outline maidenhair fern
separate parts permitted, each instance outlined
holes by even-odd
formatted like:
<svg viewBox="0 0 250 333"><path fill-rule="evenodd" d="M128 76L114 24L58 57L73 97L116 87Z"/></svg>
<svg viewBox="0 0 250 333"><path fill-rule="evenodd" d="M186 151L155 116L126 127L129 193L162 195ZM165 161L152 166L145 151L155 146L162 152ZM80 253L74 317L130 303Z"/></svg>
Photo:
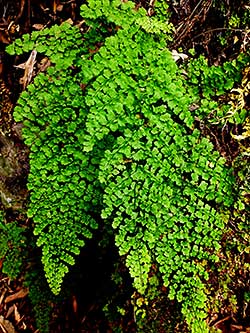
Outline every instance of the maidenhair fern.
<svg viewBox="0 0 250 333"><path fill-rule="evenodd" d="M94 154L83 154L80 142L77 140L76 131L82 127L87 111L82 100L82 91L78 81L74 76L71 68L66 69L61 55L73 52L74 46L80 56L77 46L81 37L78 30L67 23L59 27L52 27L56 32L57 44L54 40L55 33L51 33L52 42L45 54L50 56L50 47L54 49L52 61L55 65L49 68L46 74L42 73L36 77L33 84L29 85L28 90L22 93L14 113L16 121L23 121L24 125L23 134L26 143L30 148L30 170L28 186L30 193L30 206L28 212L28 217L33 217L35 224L34 234L38 236L37 244L43 248L43 254L42 259L48 281L54 293L59 292L63 277L68 270L68 264L74 264L73 255L77 255L84 244L84 238L92 237L92 230L97 228L97 224L93 216L100 200L100 191L98 183L97 165L100 154ZM41 41L40 36L32 35L30 46L39 49ZM72 65L77 58L74 52L74 57L68 59L68 65ZM61 43L64 39L68 40L67 47L61 48ZM62 34L57 34L58 28Z"/></svg>
<svg viewBox="0 0 250 333"><path fill-rule="evenodd" d="M8 48L9 52L21 53L21 47L25 44L24 52L35 49L49 57L53 65L46 72L37 76L20 98L14 114L16 121L24 122L23 137L30 150L30 173L28 183L30 202L28 214L35 222L34 232L43 251L43 262L46 276L53 292L58 293L65 274L83 245L85 238L90 238L101 216L104 222L112 226L115 232L115 241L121 255L126 256L126 263L138 292L144 295L149 286L147 281L153 265L157 265L164 286L168 287L170 299L176 299L182 303L183 314L194 333L206 332L206 297L204 283L209 278L206 268L208 263L216 262L223 228L227 217L220 213L232 204L232 174L207 138L202 138L194 124L196 115L191 106L199 97L195 90L187 89L184 78L166 46L171 27L162 20L158 22L147 17L144 9L136 10L131 2L93 0L82 6L82 14L89 26L84 39L76 28L67 24L18 40ZM93 51L96 31L103 32L98 51Z"/></svg>
<svg viewBox="0 0 250 333"><path fill-rule="evenodd" d="M192 90L197 97L196 103L200 106L196 113L201 119L207 118L210 122L217 123L226 118L232 118L237 123L243 123L246 117L247 111L242 106L240 114L239 112L232 113L232 107L229 103L225 103L225 94L230 92L235 84L239 84L242 78L242 72L244 68L248 68L250 63L249 58L249 54L245 53L242 53L235 59L229 62L225 62L222 66L208 66L208 60L202 55L195 59L191 59L185 67L187 78L186 83L187 89ZM219 99L224 95L221 100Z"/></svg>

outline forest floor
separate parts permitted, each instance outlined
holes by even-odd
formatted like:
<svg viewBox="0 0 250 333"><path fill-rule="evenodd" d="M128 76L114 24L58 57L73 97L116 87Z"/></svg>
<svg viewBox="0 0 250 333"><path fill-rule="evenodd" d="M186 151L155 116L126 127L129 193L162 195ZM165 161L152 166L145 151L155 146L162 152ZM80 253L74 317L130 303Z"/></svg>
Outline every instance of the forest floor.
<svg viewBox="0 0 250 333"><path fill-rule="evenodd" d="M5 51L5 47L21 35L70 20L76 24L80 22L80 5L85 1L77 0L66 1L52 0L0 0L0 116L0 191L1 197L0 208L6 211L8 220L24 221L23 226L29 227L30 221L26 219L24 213L27 203L28 192L26 186L27 178L29 171L29 151L22 141L21 132L21 125L14 122L12 115L13 109L18 98L23 89L23 80L26 74L18 65L28 60L22 57L10 57ZM211 0L197 1L188 0L184 1L170 1L170 15L176 31L172 45L172 49L181 48L184 53L189 49L193 48L208 59L210 64L218 65L233 58L249 46L249 35L239 28L232 27L229 35L225 36L225 43L219 43L218 39L224 30L224 23L229 17L234 7L229 1L224 1L225 9L220 11L216 10ZM94 245L90 243L87 253L80 258L78 264L78 270L92 265L93 256L96 256L98 264L87 277L75 270L76 279L69 295L62 301L60 305L54 304L50 332L112 332L112 328L106 323L102 310L102 305L98 300L101 296L109 297L106 289L109 284L109 277L113 269L105 265L110 261L107 253L103 253ZM24 275L13 281L0 272L0 332L6 333L23 332L37 332L32 305L28 297L28 289L23 285ZM250 332L250 305L245 303L234 313L233 309L224 309L220 318L214 318L215 327L225 333L233 332L237 333ZM228 160L234 160L238 153L239 147L228 133L229 129L224 129L227 133L222 140L220 134L214 129L213 135L221 150ZM124 324L124 332L134 332L133 315L129 313ZM235 279L246 285L250 280L250 274L239 270ZM151 1L142 0L141 5L150 10ZM89 286L94 286L98 284L95 294L89 292ZM239 1L243 11L246 10L244 2ZM250 262L249 256L243 261ZM0 259L0 269L3 264ZM237 286L232 293L237 292Z"/></svg>

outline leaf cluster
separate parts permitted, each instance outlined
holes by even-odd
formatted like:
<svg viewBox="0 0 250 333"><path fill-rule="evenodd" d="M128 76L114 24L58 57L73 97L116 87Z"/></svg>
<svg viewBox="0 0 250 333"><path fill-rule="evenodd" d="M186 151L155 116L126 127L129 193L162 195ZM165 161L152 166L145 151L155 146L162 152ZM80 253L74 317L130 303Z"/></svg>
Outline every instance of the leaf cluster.
<svg viewBox="0 0 250 333"><path fill-rule="evenodd" d="M231 61L226 62L221 66L214 66L216 65L209 66L207 59L202 55L197 58L191 58L185 68L187 76L186 84L188 89L194 90L192 91L198 97L197 102L200 106L196 113L201 119L208 118L210 122L216 123L230 116L237 123L243 123L246 116L246 112L245 108L241 108L241 110L232 114L231 108L230 106L231 102L227 101L227 95L230 95L230 91L235 91L234 87L240 84L244 77L244 70L249 67L249 55L244 53L240 53L239 56Z"/></svg>
<svg viewBox="0 0 250 333"><path fill-rule="evenodd" d="M74 61L79 57L80 47L82 43L81 38L81 34L78 28L70 25L69 23L65 22L59 26L55 25L50 28L46 28L40 31L34 31L30 34L24 34L21 38L16 40L6 48L9 54L13 55L15 54L20 55L24 53L29 51L36 50L37 52L47 56L53 64L56 64L56 68L62 70L66 69L73 65Z"/></svg>
<svg viewBox="0 0 250 333"><path fill-rule="evenodd" d="M46 73L40 73L26 91L22 93L14 112L15 121L22 121L25 127L22 132L25 143L30 147L30 170L28 186L30 193L30 203L27 217L33 217L35 224L34 234L38 236L37 244L43 247L43 262L46 276L54 293L59 292L63 277L68 270L68 265L74 264L73 255L78 255L84 243L84 238L91 238L93 230L97 228L97 223L93 217L96 208L99 204L100 191L95 168L95 155L83 154L78 137L83 135L82 124L86 115L86 110L83 102L82 91L79 81L72 71L71 65L75 55L69 63L61 61L61 52L56 50L53 54L59 57L51 57L55 65L50 67ZM63 24L58 39L64 38L66 30L73 34L75 42L80 35L74 34L76 28ZM62 55L67 53L72 48L71 39L63 50ZM52 40L50 46L52 51L55 42L53 30L50 36ZM43 40L36 40L38 50L39 44L43 45ZM50 57L50 47L45 54ZM45 40L50 42L50 37ZM18 46L17 40L14 47ZM77 41L74 45L78 45Z"/></svg>
<svg viewBox="0 0 250 333"><path fill-rule="evenodd" d="M93 217L96 208L99 204L101 196L95 166L98 161L98 153L84 154L78 136L83 136L82 123L86 115L86 111L82 102L82 91L79 85L72 79L69 71L58 72L53 68L45 75L40 75L34 80L34 84L29 86L28 91L23 92L19 100L19 104L14 111L18 120L23 115L24 130L23 134L26 144L30 146L30 170L28 188L30 192L30 207L27 215L34 218L35 224L34 234L38 236L37 244L43 247L43 259L46 275L53 291L57 293L63 277L68 270L67 265L74 264L73 254L78 255L84 243L84 237L90 238L93 230L97 228L97 223ZM53 71L53 80L50 76ZM56 76L60 74L60 80Z"/></svg>
<svg viewBox="0 0 250 333"><path fill-rule="evenodd" d="M87 41L82 41L78 32L73 36L74 27L62 26L56 28L58 39L54 39L55 31L47 33L46 43L38 34L29 46L29 50L34 47L49 56L54 64L46 73L39 74L25 92L21 94L14 115L16 120L24 123L23 136L26 143L30 148L30 171L28 183L30 202L28 214L35 222L34 234L38 237L37 244L42 247L45 273L53 293L59 293L63 277L84 244L84 239L91 237L100 219L113 228L117 247L121 256L125 256L127 265L137 291L143 295L150 288L149 278L153 265L157 266L163 285L168 288L169 298L182 303L182 311L193 332L206 332L206 298L204 283L209 277L207 271L208 264L217 261L222 232L228 217L226 213L233 201L233 179L232 172L207 138L202 138L199 130L195 129L195 118L201 110L192 111L190 106L196 102L221 93L221 82L225 83L223 68L212 68L203 74L202 68L197 72L197 64L190 67L193 89L188 88L182 75L166 46L166 38L162 24L156 25L153 33L147 25L148 20L143 9L136 11L132 2L106 1L91 1L81 7L82 15L89 22L91 34L101 20L116 27L93 54L87 52ZM69 56L70 61L63 62L58 43L70 33L62 53L72 52ZM233 69L227 64L230 74L226 80L226 89L231 89ZM201 85L206 89L202 98L198 87L201 83L196 77L202 77ZM21 48L17 41L8 52L15 52ZM204 65L205 59L197 59ZM49 53L55 47L57 52ZM72 71L72 63L77 72Z"/></svg>

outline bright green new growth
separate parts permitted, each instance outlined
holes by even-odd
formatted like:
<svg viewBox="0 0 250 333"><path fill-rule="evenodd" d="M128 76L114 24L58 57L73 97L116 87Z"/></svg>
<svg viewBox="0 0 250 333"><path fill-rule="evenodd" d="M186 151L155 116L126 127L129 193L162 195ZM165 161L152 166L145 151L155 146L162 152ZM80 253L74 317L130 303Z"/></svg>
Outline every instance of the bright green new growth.
<svg viewBox="0 0 250 333"><path fill-rule="evenodd" d="M149 30L144 10L134 11L132 2L108 1L92 1L82 7L82 14L91 27L86 36L92 36L89 45L93 45L97 22L105 22L113 28L111 37L103 27L103 44L95 55L90 56L87 37L84 41L76 28L64 24L46 31L46 42L37 34L30 37L24 37L25 51L35 48L49 57L54 65L44 74L39 74L20 98L14 114L16 120L24 123L23 135L26 143L30 148L30 172L28 186L30 193L30 206L28 214L35 222L34 234L38 236L37 244L42 247L45 274L53 292L58 294L65 274L84 244L84 238L90 238L100 217L115 230L115 241L121 255L126 255L126 263L138 292L144 295L148 287L148 277L153 265L157 264L164 285L168 287L170 299L176 299L183 304L182 310L193 332L206 332L206 296L203 282L208 279L207 264L218 260L217 254L226 217L221 214L232 202L232 173L224 166L225 162L213 148L212 144L194 128L195 113L190 107L199 96L189 93L184 84L184 79L166 46L166 29L155 21L153 30ZM8 51L20 53L22 42L16 41ZM65 66L62 54L70 54ZM67 41L60 50L63 40Z"/></svg>
<svg viewBox="0 0 250 333"><path fill-rule="evenodd" d="M53 50L53 55L50 59L56 65L49 68L46 74L41 74L36 77L33 84L29 85L28 90L22 93L14 113L15 119L24 123L23 135L26 143L30 148L30 170L28 186L30 193L30 207L28 211L28 216L33 217L35 224L34 234L38 236L37 244L42 247L43 254L42 259L47 279L54 293L58 293L64 276L68 271L68 264L74 264L73 255L78 255L84 243L84 238L92 237L92 230L97 228L97 224L93 216L99 203L98 173L95 165L98 161L98 155L94 162L94 154L83 154L81 146L76 136L77 129L81 128L86 116L86 109L82 101L82 91L78 80L73 77L72 70L64 68L63 55L71 52L75 55L67 59L70 66L80 55L79 41L82 37L77 28L65 24L60 27L54 27L51 33L52 44L46 45L46 55L50 56L51 50ZM31 47L39 49L40 38L35 35L31 37ZM61 48L62 40L68 40L67 47ZM74 52L74 46L77 51L78 57ZM61 34L57 33L59 28Z"/></svg>

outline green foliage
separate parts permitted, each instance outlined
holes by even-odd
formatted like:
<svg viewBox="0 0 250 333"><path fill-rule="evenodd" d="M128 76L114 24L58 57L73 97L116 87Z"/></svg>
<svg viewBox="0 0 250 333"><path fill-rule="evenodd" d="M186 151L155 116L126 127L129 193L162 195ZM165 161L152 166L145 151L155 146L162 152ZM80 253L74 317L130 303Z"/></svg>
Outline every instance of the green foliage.
<svg viewBox="0 0 250 333"><path fill-rule="evenodd" d="M115 138L111 151L107 149L100 165L99 178L104 185L104 193L103 201L105 206L101 217L111 219L113 228L117 230L116 242L121 255L126 255L126 262L134 281L134 285L140 293L144 294L148 285L148 275L153 263L157 261L165 284L169 289L169 297L184 303L183 310L189 323L202 328L201 319L206 315L204 311L206 298L203 290L202 279L207 279L208 275L202 265L203 260L216 260L216 256L205 250L212 249L219 250L219 242L224 224L221 217L214 208L213 202L222 203L229 207L232 201L230 193L231 182L229 173L224 167L224 160L219 157L207 139L201 139L198 130L191 130L194 120L189 109L193 96L189 96L182 83L181 77L169 51L162 49L163 43L140 31L132 29L118 31L117 35L109 38L92 60L83 64L82 71L89 80L94 80L86 75L96 70L100 74L86 93L85 100L89 108L86 125L89 134L82 143L87 153L109 134ZM136 39L140 41L140 58L129 54L138 48L131 42ZM126 50L126 54L119 58L119 64L115 61L121 50ZM118 53L112 45L119 45ZM185 295L190 293L190 299ZM197 319L193 321L194 313Z"/></svg>
<svg viewBox="0 0 250 333"><path fill-rule="evenodd" d="M95 162L95 154L83 154L80 142L78 141L76 133L81 134L81 125L86 115L86 110L83 101L81 88L71 69L65 69L66 64L60 57L72 51L72 40L77 46L81 36L79 32L75 34L76 28L63 24L60 28L61 34L57 33L57 43L54 38L54 30L48 36L52 39L50 47L46 49L45 55L50 56L50 51L54 48L53 56L51 60L55 65L49 68L46 74L41 74L36 77L33 84L25 91L21 95L14 113L15 120L24 122L23 135L25 142L30 148L30 170L28 188L30 192L30 207L28 211L28 217L33 217L36 224L34 234L38 236L37 244L43 247L43 255L42 260L47 278L53 291L58 294L63 277L68 270L68 265L74 264L74 259L72 255L78 255L84 243L84 237L91 238L92 230L97 228L97 224L92 215L99 203L99 191L95 166L98 161L98 156ZM56 49L53 44L61 45L58 41L65 40L69 33L70 40L64 48ZM38 50L41 40L35 35L34 43ZM75 59L75 54L67 66L72 64ZM17 41L13 48L16 48L19 42ZM76 47L77 53L80 50ZM50 41L49 37L45 41Z"/></svg>
<svg viewBox="0 0 250 333"><path fill-rule="evenodd" d="M235 81L239 81L240 76L240 72L236 70L238 70L236 61L224 63L223 67L214 65L209 67L207 60L204 56L200 56L200 57L189 62L188 68L190 72L190 80L193 85L198 89L200 88L204 97L208 98L212 96L219 96L223 94L228 90L231 90L235 82Z"/></svg>
<svg viewBox="0 0 250 333"><path fill-rule="evenodd" d="M13 279L17 278L21 271L23 267L24 259L26 255L26 243L25 228L18 226L17 222L15 221L7 223L5 220L3 212L0 212L0 257L3 261L2 272L8 276L9 278Z"/></svg>
<svg viewBox="0 0 250 333"><path fill-rule="evenodd" d="M50 28L46 28L40 31L35 31L30 35L27 34L23 35L21 39L17 39L14 43L8 46L7 50L10 55L17 54L19 55L32 50L35 49L40 53L48 56L51 62L56 64L56 68L62 70L72 66L75 59L79 57L80 47L82 43L81 38L81 34L78 28L70 25L69 23L65 22L61 26L55 25L49 29Z"/></svg>
<svg viewBox="0 0 250 333"><path fill-rule="evenodd" d="M241 53L236 59L229 62L225 62L222 66L208 66L208 60L202 55L197 58L194 58L189 61L186 67L186 73L188 77L186 81L187 88L192 90L195 95L200 97L196 100L200 106L196 113L201 119L208 118L210 122L216 123L223 122L231 117L232 121L238 123L242 123L245 119L247 111L242 107L240 111L232 113L230 105L226 99L225 96L230 93L233 87L237 84L239 85L242 79L242 73L244 69L249 67L249 55Z"/></svg>
<svg viewBox="0 0 250 333"><path fill-rule="evenodd" d="M250 213L250 163L249 165L250 157L250 149L249 145L250 131L250 119L248 116L243 124L243 130L241 135L234 135L233 137L238 141L240 148L240 152L234 162L234 169L237 176L237 180L239 189L238 200L235 202L234 207L233 217L242 233L246 233L245 238L249 239L248 231L249 233Z"/></svg>
<svg viewBox="0 0 250 333"><path fill-rule="evenodd" d="M156 0L153 6L153 12L156 17L159 21L164 22L169 25L169 16L170 16L169 12L169 8L168 1L160 0L157 1Z"/></svg>
<svg viewBox="0 0 250 333"><path fill-rule="evenodd" d="M209 278L207 267L216 261L223 229L228 218L227 211L233 201L232 191L234 180L232 173L208 139L202 137L194 125L196 116L202 109L191 112L191 105L224 92L220 85L226 84L225 89L231 89L234 82L232 78L233 67L211 68L204 73L200 70L196 76L197 64L190 67L192 89L188 88L182 75L166 46L166 32L171 31L171 27L145 16L145 10L134 10L134 4L130 2L92 0L82 7L81 12L89 26L90 44L75 28L64 24L17 41L7 49L11 53L27 52L35 48L50 58L53 64L46 73L39 74L26 91L22 93L14 113L15 120L24 122L23 137L30 150L30 171L28 185L30 200L28 214L35 222L34 234L38 237L37 244L42 247L44 270L51 289L55 294L59 293L62 281L70 265L74 264L74 255L78 255L85 239L91 237L102 217L104 223L113 227L115 234L115 241L121 256L125 256L127 266L137 291L144 295L150 287L149 278L153 265L157 266L163 285L168 288L168 297L181 303L183 314L193 333L208 332L205 321L206 313L206 297L204 283ZM97 40L93 37L101 28L103 43L94 53L89 51ZM201 78L201 86L205 90L202 98L197 87L200 83L197 77ZM106 22L111 30L105 29L105 23L100 29L100 22ZM223 70L228 70L230 74L225 80ZM153 30L149 26L153 21ZM200 57L199 62L206 63Z"/></svg>
<svg viewBox="0 0 250 333"><path fill-rule="evenodd" d="M68 70L60 74L60 85L54 87L54 82L43 76L38 77L27 93L24 93L19 101L19 105L28 111L25 115L26 119L24 123L26 127L23 133L27 145L32 141L30 157L31 165L28 187L30 191L30 207L28 211L28 217L34 217L35 225L34 234L38 236L37 244L43 247L43 259L46 275L53 291L57 293L63 277L67 269L67 264L74 264L72 254L79 255L79 248L84 245L84 237L91 238L92 230L97 228L97 224L91 215L99 203L100 192L94 163L98 163L98 156L94 162L95 154L83 154L81 145L77 139L76 132L81 132L81 122L84 118L86 112L81 106L81 90L71 78ZM50 93L38 93L46 87ZM32 118L38 109L39 118ZM68 86L65 94L65 86ZM46 109L45 104L49 103ZM18 113L18 107L15 112Z"/></svg>

